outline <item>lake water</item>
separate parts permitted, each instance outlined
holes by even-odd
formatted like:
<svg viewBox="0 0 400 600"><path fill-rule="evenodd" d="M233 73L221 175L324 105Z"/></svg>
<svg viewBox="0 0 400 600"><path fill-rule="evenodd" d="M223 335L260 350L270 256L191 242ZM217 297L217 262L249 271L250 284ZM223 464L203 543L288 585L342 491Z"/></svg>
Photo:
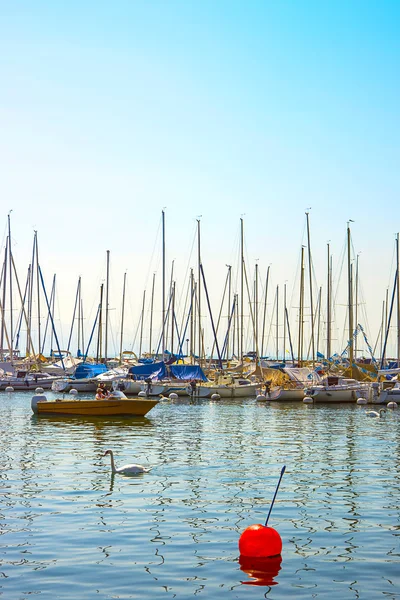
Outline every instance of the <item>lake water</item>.
<svg viewBox="0 0 400 600"><path fill-rule="evenodd" d="M30 405L31 393L0 394L1 483L0 496L0 595L4 600L51 599L179 598L246 599L272 598L389 599L400 598L400 411L388 411L382 419L369 419L357 405L315 406L292 403L263 405L251 399L240 401L193 401L186 399L160 403L143 419L119 419L39 418L32 415ZM238 538L245 528L254 523L264 523L283 464L286 469L269 522L280 534L283 544L282 557L259 565L239 563ZM102 457L108 447L114 450L117 466L132 462L152 466L152 472L135 477L111 476L110 456Z"/></svg>

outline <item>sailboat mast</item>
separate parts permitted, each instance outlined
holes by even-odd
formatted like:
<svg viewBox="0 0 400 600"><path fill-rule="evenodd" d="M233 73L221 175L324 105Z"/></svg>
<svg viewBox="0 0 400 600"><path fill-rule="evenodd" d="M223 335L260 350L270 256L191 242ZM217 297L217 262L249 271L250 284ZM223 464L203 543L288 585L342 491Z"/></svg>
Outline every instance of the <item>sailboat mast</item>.
<svg viewBox="0 0 400 600"><path fill-rule="evenodd" d="M5 252L3 266L3 285L2 308L2 323L0 341L0 346L1 358L3 361L4 355L4 346L3 348L4 340L4 332L6 324L5 323L5 315L6 293L7 268L8 248L8 238L7 236L5 248Z"/></svg>
<svg viewBox="0 0 400 600"><path fill-rule="evenodd" d="M400 368L400 294L399 285L400 281L399 268L400 264L399 255L399 233L397 233L396 240L396 257L397 269L396 273L397 273L396 277L397 293L397 367Z"/></svg>
<svg viewBox="0 0 400 600"><path fill-rule="evenodd" d="M355 286L355 327L358 328L358 297L359 275L359 254L357 254L356 261L356 265ZM355 362L357 359L357 335L354 340L354 356Z"/></svg>
<svg viewBox="0 0 400 600"><path fill-rule="evenodd" d="M286 360L286 317L285 319L286 313L286 293L287 295L286 288L286 282L284 285L284 308L283 329L283 361L285 364Z"/></svg>
<svg viewBox="0 0 400 600"><path fill-rule="evenodd" d="M276 292L276 359L278 362L279 350L279 285L277 285Z"/></svg>
<svg viewBox="0 0 400 600"><path fill-rule="evenodd" d="M190 272L190 299L191 297L190 304L190 363L193 364L193 358L194 348L193 344L194 324L194 277L193 270L191 267Z"/></svg>
<svg viewBox="0 0 400 600"><path fill-rule="evenodd" d="M244 247L243 224L243 220L241 217L240 221L241 229L240 237L241 241L240 248L241 246L241 300L240 313L241 311L240 318L240 361L243 362L243 347L244 325L244 314L243 316L244 310Z"/></svg>
<svg viewBox="0 0 400 600"><path fill-rule="evenodd" d="M331 354L331 265L330 246L328 242L327 247L327 268L328 266L327 273L327 340L326 357L329 361Z"/></svg>
<svg viewBox="0 0 400 600"><path fill-rule="evenodd" d="M200 226L200 219L197 219L197 231L198 253L198 271L197 294L198 318L198 353L200 367L202 364L202 344L201 321L201 249Z"/></svg>
<svg viewBox="0 0 400 600"><path fill-rule="evenodd" d="M302 246L301 251L301 264L300 287L300 295L299 318L299 323L298 356L298 366L301 367L303 358L303 320L304 298L304 246Z"/></svg>
<svg viewBox="0 0 400 600"><path fill-rule="evenodd" d="M312 267L311 256L310 235L309 218L309 214L310 213L306 212L307 226L307 235L308 255L309 277L310 304L311 318L311 333L312 355L312 366L314 370L315 364L315 353L314 330L314 316L313 301L312 278Z"/></svg>
<svg viewBox="0 0 400 600"><path fill-rule="evenodd" d="M126 272L124 273L123 286L122 300L121 321L120 343L119 359L120 365L122 362L122 354L123 342L124 324L125 302L126 280Z"/></svg>
<svg viewBox="0 0 400 600"><path fill-rule="evenodd" d="M163 209L162 214L162 361L164 361L165 355L165 295L165 275L166 277L165 270L165 213Z"/></svg>
<svg viewBox="0 0 400 600"><path fill-rule="evenodd" d="M256 262L255 267L255 280L254 301L254 310L255 330L255 338L254 349L258 349L258 265ZM257 359L259 358L258 356Z"/></svg>
<svg viewBox="0 0 400 600"><path fill-rule="evenodd" d="M176 281L172 282L172 297L171 324L171 356L173 355L174 351L174 335L175 315L175 285Z"/></svg>
<svg viewBox="0 0 400 600"><path fill-rule="evenodd" d="M81 338L81 327L82 315L81 286L81 278L79 275L78 282L78 300L77 298L78 306L78 334L77 353L78 357L81 352L81 348L84 349L83 341ZM52 343L51 346L52 348Z"/></svg>
<svg viewBox="0 0 400 600"><path fill-rule="evenodd" d="M40 305L40 295L39 272L38 251L38 247L37 232L35 232L36 246L36 260L37 282L37 299L38 321L38 350L40 353L41 345L41 328Z"/></svg>
<svg viewBox="0 0 400 600"><path fill-rule="evenodd" d="M348 305L349 327L349 358L351 373L351 377L353 377L354 371L353 365L354 363L353 329L354 329L353 320L353 305L352 282L352 276L351 253L351 238L350 227L348 223L347 232L347 250L348 254L347 258L348 268Z"/></svg>
<svg viewBox="0 0 400 600"><path fill-rule="evenodd" d="M110 252L111 251L107 250L107 256L106 279L106 299L105 322L105 336L104 353L105 363L108 358L108 332L109 310L109 270L110 256Z"/></svg>
<svg viewBox="0 0 400 600"><path fill-rule="evenodd" d="M13 305L12 282L12 260L11 239L10 212L8 215L8 238L9 270L9 288L10 310L10 359L13 363L13 350L14 342L13 319Z"/></svg>

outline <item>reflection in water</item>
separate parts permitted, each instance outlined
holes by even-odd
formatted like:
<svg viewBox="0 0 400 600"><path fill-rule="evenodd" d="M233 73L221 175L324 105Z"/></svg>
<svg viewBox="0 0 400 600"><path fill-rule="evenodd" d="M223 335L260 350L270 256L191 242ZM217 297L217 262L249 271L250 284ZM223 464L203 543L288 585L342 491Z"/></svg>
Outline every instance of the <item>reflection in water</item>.
<svg viewBox="0 0 400 600"><path fill-rule="evenodd" d="M25 594L39 594L45 600L56 597L61 586L75 585L75 597L84 597L90 586L102 600L113 597L155 599L167 592L171 597L186 598L203 595L216 600L250 595L252 600L261 596L254 586L264 586L263 595L309 600L310 596L323 597L329 589L329 599L392 597L400 553L400 514L398 499L400 492L400 429L396 413L373 423L355 406L304 406L300 403L261 406L252 399L240 401L160 403L147 418L51 417L32 417L29 394L14 394L12 401L0 395L0 514L2 519L0 593L5 598L20 597L22 577ZM281 558L256 560L240 557L237 567L237 545L240 534L249 524L264 521L282 464L287 464L287 472L271 515L270 524L278 529L282 539L285 568L281 568ZM112 475L103 455L106 448L114 448L122 464L140 462L153 468L145 476L130 478ZM379 562L379 577L373 576L373 569Z"/></svg>
<svg viewBox="0 0 400 600"><path fill-rule="evenodd" d="M275 579L281 569L282 557L281 555L268 558L257 558L247 557L240 555L239 560L240 569L249 576L250 580L240 582L246 585L269 586L277 585L279 583Z"/></svg>

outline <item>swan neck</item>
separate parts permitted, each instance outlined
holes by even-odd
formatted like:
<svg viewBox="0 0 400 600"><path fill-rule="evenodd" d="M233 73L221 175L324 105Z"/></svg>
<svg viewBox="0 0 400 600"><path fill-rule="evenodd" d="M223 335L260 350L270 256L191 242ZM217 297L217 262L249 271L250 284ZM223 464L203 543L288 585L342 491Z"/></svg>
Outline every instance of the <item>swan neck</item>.
<svg viewBox="0 0 400 600"><path fill-rule="evenodd" d="M111 460L111 466L112 472L114 475L117 471L115 464L113 453L112 451L109 452Z"/></svg>

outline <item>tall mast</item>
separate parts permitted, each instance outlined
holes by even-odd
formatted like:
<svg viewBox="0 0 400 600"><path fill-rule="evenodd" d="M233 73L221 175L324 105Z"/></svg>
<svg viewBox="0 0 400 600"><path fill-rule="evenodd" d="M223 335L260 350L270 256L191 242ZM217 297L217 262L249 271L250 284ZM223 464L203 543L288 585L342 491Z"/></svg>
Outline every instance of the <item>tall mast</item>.
<svg viewBox="0 0 400 600"><path fill-rule="evenodd" d="M202 364L202 345L201 322L201 249L200 226L200 219L197 219L197 231L198 253L198 271L197 294L198 318L198 351L199 361L200 367Z"/></svg>
<svg viewBox="0 0 400 600"><path fill-rule="evenodd" d="M311 316L311 332L312 354L312 366L314 370L315 364L315 354L314 331L314 315L313 302L312 279L312 267L311 258L310 235L309 218L309 214L310 213L306 212L307 226L307 233L308 255L309 277L310 304Z"/></svg>
<svg viewBox="0 0 400 600"><path fill-rule="evenodd" d="M283 361L285 364L286 360L286 317L285 319L286 313L286 282L284 285L284 310L283 315L284 313L283 324Z"/></svg>
<svg viewBox="0 0 400 600"><path fill-rule="evenodd" d="M256 262L255 267L255 280L254 301L254 310L255 330L255 338L254 349L258 349L258 265ZM259 359L258 355L257 357L257 361Z"/></svg>
<svg viewBox="0 0 400 600"><path fill-rule="evenodd" d="M326 352L327 356L326 357L328 361L331 356L331 265L330 246L328 242L327 247L327 257L328 265L327 263L328 268L327 281L327 345Z"/></svg>
<svg viewBox="0 0 400 600"><path fill-rule="evenodd" d="M236 295L236 302L235 306L236 316L236 329L237 343L238 357L240 354L240 334L239 315L239 298L237 293Z"/></svg>
<svg viewBox="0 0 400 600"><path fill-rule="evenodd" d="M193 269L191 267L190 272L190 299L191 297L190 304L190 363L193 364L193 360L194 346L193 344L194 326L194 278Z"/></svg>
<svg viewBox="0 0 400 600"><path fill-rule="evenodd" d="M172 295L172 299L171 306L172 304L171 315L171 358L173 354L174 344L174 336L175 306L175 280L172 284L172 289L171 291Z"/></svg>
<svg viewBox="0 0 400 600"><path fill-rule="evenodd" d="M105 363L108 358L108 331L109 309L109 262L110 252L111 251L107 250L106 285L106 299L105 322L105 336L104 353Z"/></svg>
<svg viewBox="0 0 400 600"><path fill-rule="evenodd" d="M396 273L397 273L396 277L397 293L397 367L400 368L400 294L399 285L400 281L399 268L400 264L399 257L399 233L397 233L396 240L396 257L397 269Z"/></svg>
<svg viewBox="0 0 400 600"><path fill-rule="evenodd" d="M229 327L231 313L231 265L227 265L228 267L228 304L227 321ZM230 339L230 328L229 328L227 337L227 341L226 354L227 361L229 361L230 353L230 347L229 343Z"/></svg>
<svg viewBox="0 0 400 600"><path fill-rule="evenodd" d="M347 247L348 255L347 259L348 265L348 305L349 327L349 359L351 371L351 377L353 377L354 371L353 365L354 363L353 329L354 329L353 320L353 305L352 282L352 277L351 254L351 236L349 223L348 222L347 231Z"/></svg>
<svg viewBox="0 0 400 600"><path fill-rule="evenodd" d="M236 356L235 355L236 333L236 294L234 294L233 306L232 325L233 325L232 330L232 357Z"/></svg>
<svg viewBox="0 0 400 600"><path fill-rule="evenodd" d="M155 279L155 273L153 273L152 290L151 299L150 320L149 342L149 350L150 356L152 353L152 338L153 318L154 299Z"/></svg>
<svg viewBox="0 0 400 600"><path fill-rule="evenodd" d="M358 328L358 296L359 274L359 254L357 254L356 261L356 265L355 286L355 327ZM356 362L357 358L357 335L354 339L354 359Z"/></svg>
<svg viewBox="0 0 400 600"><path fill-rule="evenodd" d="M277 285L276 292L276 359L278 362L279 350L279 285Z"/></svg>
<svg viewBox="0 0 400 600"><path fill-rule="evenodd" d="M9 288L10 308L10 357L11 363L13 360L14 333L13 328L13 308L12 285L12 260L11 239L11 235L10 216L11 210L8 215L8 245L9 251L8 249L9 259L9 282L10 290Z"/></svg>
<svg viewBox="0 0 400 600"><path fill-rule="evenodd" d="M37 232L35 232L36 246L36 260L37 282L37 299L38 321L38 350L40 353L41 345L41 328L40 305L40 293L39 272L38 251L38 247Z"/></svg>
<svg viewBox="0 0 400 600"><path fill-rule="evenodd" d="M123 342L124 324L125 302L126 280L126 272L124 273L123 286L122 302L121 319L121 324L120 341L119 362L122 363L122 354Z"/></svg>
<svg viewBox="0 0 400 600"><path fill-rule="evenodd" d="M4 357L4 346L3 348L4 340L4 331L6 326L5 319L6 292L7 271L8 245L8 238L7 236L5 248L5 253L3 267L3 286L2 309L2 323L0 339L0 345L1 359L5 358Z"/></svg>
<svg viewBox="0 0 400 600"><path fill-rule="evenodd" d="M243 347L244 325L244 314L243 316L244 308L244 250L243 227L243 220L241 217L240 222L241 228L241 232L240 236L241 242L240 246L241 248L241 290L240 323L240 358L241 364L243 361Z"/></svg>
<svg viewBox="0 0 400 600"><path fill-rule="evenodd" d="M78 350L77 354L82 353L81 348L84 349L83 339L81 338L81 334L82 308L81 287L81 278L79 275L78 284L78 339L77 350ZM51 346L52 348L52 343Z"/></svg>
<svg viewBox="0 0 400 600"><path fill-rule="evenodd" d="M165 275L166 277L165 268L165 213L163 209L162 214L162 361L164 361L165 355L165 295Z"/></svg>
<svg viewBox="0 0 400 600"><path fill-rule="evenodd" d="M301 251L301 265L300 288L300 295L299 318L299 328L298 351L298 366L301 367L303 358L303 321L304 299L304 246L302 246Z"/></svg>

